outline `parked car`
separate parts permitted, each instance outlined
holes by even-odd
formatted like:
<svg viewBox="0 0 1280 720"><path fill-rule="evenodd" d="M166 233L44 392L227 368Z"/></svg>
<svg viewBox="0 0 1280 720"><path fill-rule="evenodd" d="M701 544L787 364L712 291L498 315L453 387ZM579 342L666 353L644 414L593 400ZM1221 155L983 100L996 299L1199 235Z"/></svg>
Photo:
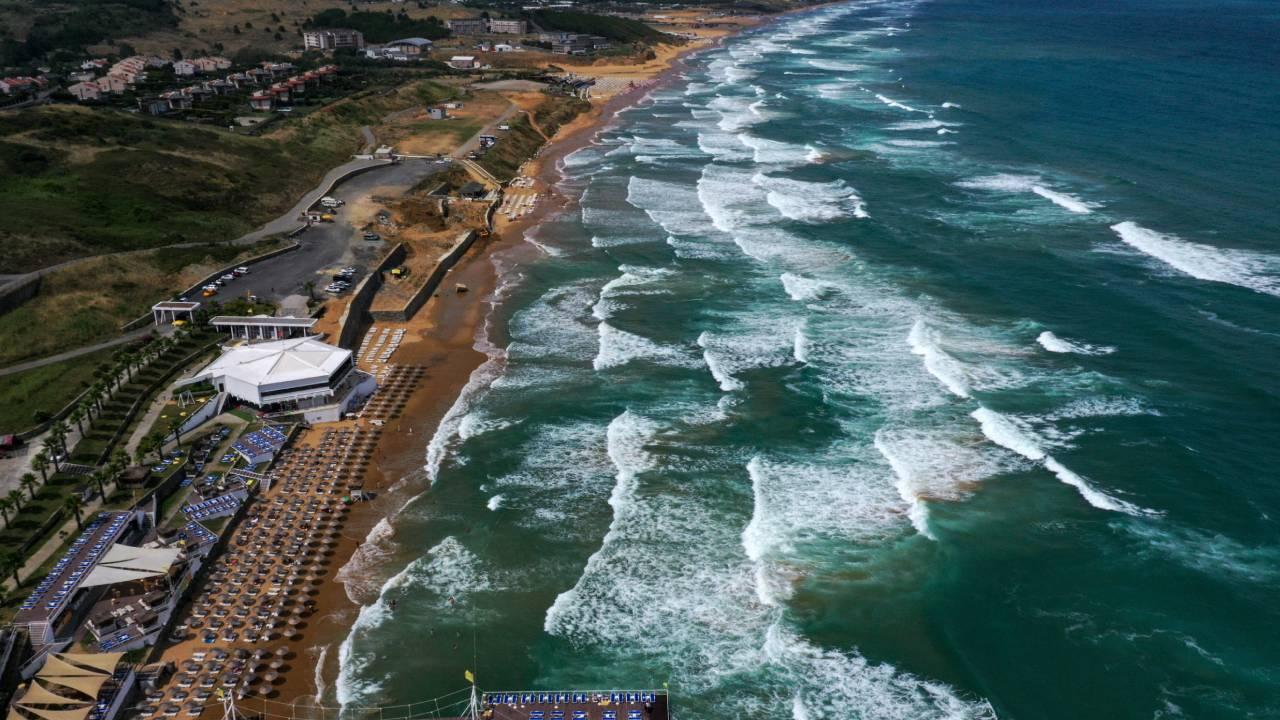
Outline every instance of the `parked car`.
<svg viewBox="0 0 1280 720"><path fill-rule="evenodd" d="M220 279L224 282L229 282L235 279L237 275L230 273L222 275Z"/></svg>
<svg viewBox="0 0 1280 720"><path fill-rule="evenodd" d="M242 266L235 268L234 273L239 276L240 275L244 275L249 273L249 268L246 266Z"/></svg>

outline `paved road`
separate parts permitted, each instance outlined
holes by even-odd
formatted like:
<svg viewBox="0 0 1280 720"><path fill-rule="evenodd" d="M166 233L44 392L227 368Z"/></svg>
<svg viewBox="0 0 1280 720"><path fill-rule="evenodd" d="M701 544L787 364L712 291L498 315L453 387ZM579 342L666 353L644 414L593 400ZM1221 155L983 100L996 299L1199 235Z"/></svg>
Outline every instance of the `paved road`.
<svg viewBox="0 0 1280 720"><path fill-rule="evenodd" d="M0 377L11 374L21 372L77 357L104 349L127 343L131 341L146 336L157 329L153 327L148 326L130 332L113 339L92 345L79 348L51 356L3 368L0 368Z"/></svg>
<svg viewBox="0 0 1280 720"><path fill-rule="evenodd" d="M363 269L378 260L387 250L386 242L366 242L361 239L362 232L346 221L346 213L344 208L337 211L337 222L317 224L298 236L302 248L252 265L250 273L227 283L212 300L225 299L252 294L277 304L289 295L306 295L305 285L308 280L316 283L316 293L321 295L335 270L347 265L354 265ZM359 175L341 184L331 195L350 204L378 189L392 193L407 191L423 179L444 169L448 166L426 160L409 159ZM203 301L198 291L192 299Z"/></svg>
<svg viewBox="0 0 1280 720"><path fill-rule="evenodd" d="M386 160L364 159L356 158L329 171L319 185L301 198L290 210L259 228L236 239L235 244L246 245L258 242L272 235L290 232L304 224L297 219L321 198L332 183L339 177L353 170L382 165L388 167L390 163ZM376 175L380 171L369 171Z"/></svg>

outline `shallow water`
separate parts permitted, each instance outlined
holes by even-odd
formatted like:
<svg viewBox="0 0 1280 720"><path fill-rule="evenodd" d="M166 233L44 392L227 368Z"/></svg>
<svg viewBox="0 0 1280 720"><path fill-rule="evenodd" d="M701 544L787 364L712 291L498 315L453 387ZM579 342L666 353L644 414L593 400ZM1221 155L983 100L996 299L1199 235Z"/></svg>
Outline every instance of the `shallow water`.
<svg viewBox="0 0 1280 720"><path fill-rule="evenodd" d="M343 649L337 699L353 705L415 702L461 688L469 667L486 689L670 686L678 717L1265 717L1280 707L1276 444L1280 423L1280 249L1270 195L1280 183L1280 98L1263 84L1280 59L1280 23L1272 3L1061 2L859 2L789 18L695 59L681 82L657 91L565 164L566 187L583 195L582 209L537 230L542 259L509 267L484 346L493 356L423 453L431 486L379 532L381 600L364 610Z"/></svg>

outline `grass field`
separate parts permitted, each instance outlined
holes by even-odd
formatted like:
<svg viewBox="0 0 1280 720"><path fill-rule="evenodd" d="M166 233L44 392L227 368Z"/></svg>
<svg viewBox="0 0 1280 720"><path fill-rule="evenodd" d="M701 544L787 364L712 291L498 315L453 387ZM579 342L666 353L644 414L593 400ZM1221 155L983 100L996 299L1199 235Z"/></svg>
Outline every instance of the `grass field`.
<svg viewBox="0 0 1280 720"><path fill-rule="evenodd" d="M171 248L125 255L89 259L72 267L47 274L36 297L12 311L0 316L0 368L87 345L116 336L121 325L146 313L152 305L238 259L256 255L279 246L278 242L270 241L256 246L204 246L188 248Z"/></svg>
<svg viewBox="0 0 1280 720"><path fill-rule="evenodd" d="M22 431L37 424L35 415L42 412L52 414L64 407L95 381L94 371L97 367L110 361L111 355L116 348L111 348L61 362L15 374L0 377L0 435Z"/></svg>

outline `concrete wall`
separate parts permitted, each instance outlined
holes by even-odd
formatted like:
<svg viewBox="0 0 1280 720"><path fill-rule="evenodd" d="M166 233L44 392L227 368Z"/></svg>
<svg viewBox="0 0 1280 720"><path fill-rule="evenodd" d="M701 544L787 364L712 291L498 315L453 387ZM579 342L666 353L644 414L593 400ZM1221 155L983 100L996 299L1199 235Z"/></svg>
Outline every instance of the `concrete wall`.
<svg viewBox="0 0 1280 720"><path fill-rule="evenodd" d="M0 287L0 315L10 312L36 295L40 287L41 273L30 273L15 278Z"/></svg>
<svg viewBox="0 0 1280 720"><path fill-rule="evenodd" d="M402 244L397 244L383 259L356 287L346 309L340 319L337 346L353 350L358 346L362 327L370 317L369 309L376 294L383 284L382 273L402 264L407 255L406 247Z"/></svg>
<svg viewBox="0 0 1280 720"><path fill-rule="evenodd" d="M426 281L405 304L400 310L382 310L369 313L374 321L404 322L412 318L437 290L448 272L466 253L478 237L478 232L471 230L463 234L454 245L440 260Z"/></svg>

